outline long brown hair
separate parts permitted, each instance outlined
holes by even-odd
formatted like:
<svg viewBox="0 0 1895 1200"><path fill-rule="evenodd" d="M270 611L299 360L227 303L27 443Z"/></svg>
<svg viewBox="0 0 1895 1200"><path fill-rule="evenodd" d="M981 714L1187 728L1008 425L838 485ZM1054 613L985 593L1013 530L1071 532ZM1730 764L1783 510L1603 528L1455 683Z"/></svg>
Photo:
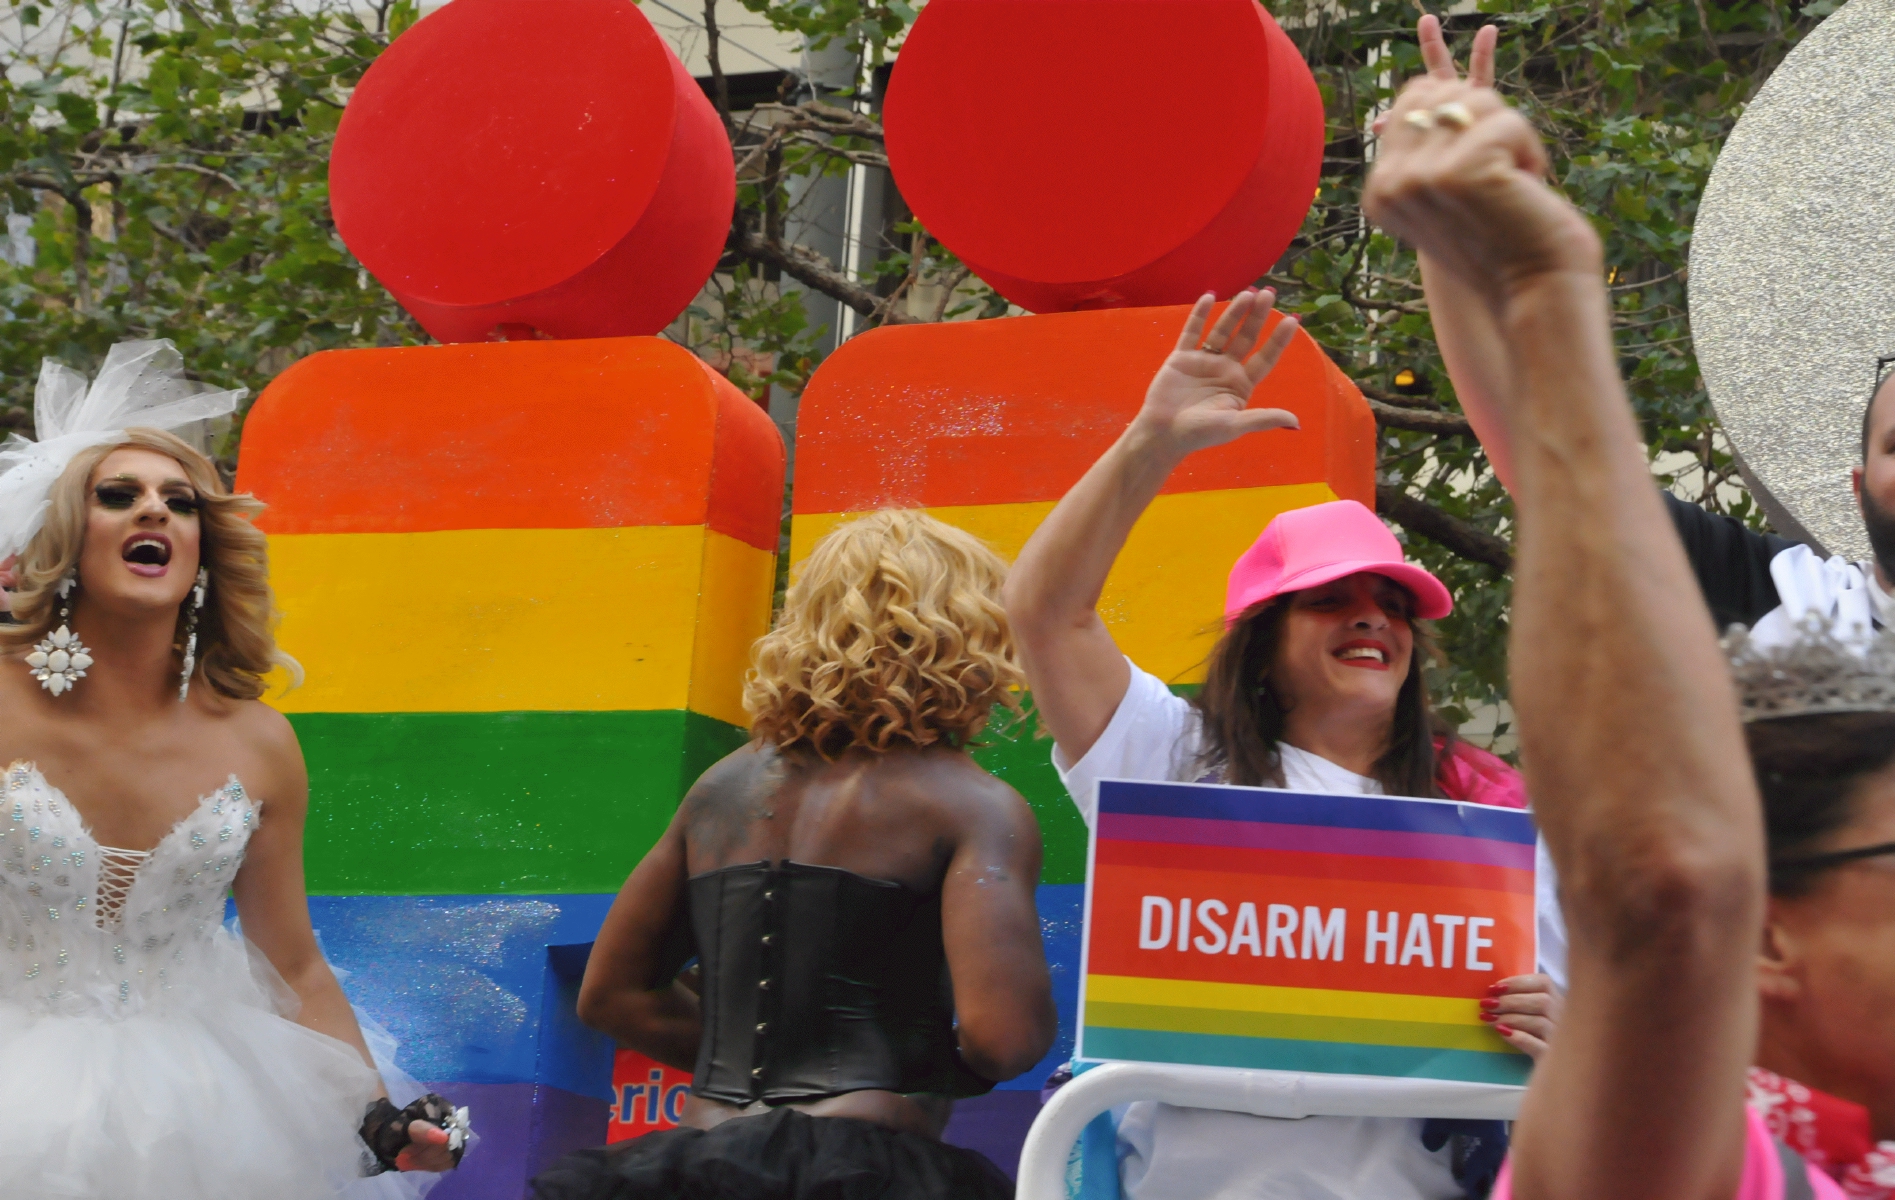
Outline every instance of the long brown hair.
<svg viewBox="0 0 1895 1200"><path fill-rule="evenodd" d="M198 674L217 692L237 700L255 699L265 691L264 677L274 666L283 665L295 680L302 669L276 648L273 633L275 613L268 580L266 537L251 521L265 506L248 495L229 493L208 458L174 435L154 429L133 427L113 442L86 449L74 457L54 485L45 524L20 555L17 572L19 588L11 603L16 624L0 626L0 649L32 645L52 631L58 612L57 585L79 561L87 517L87 485L95 468L109 453L122 448L146 449L176 460L199 497L202 534L200 562L209 572L210 584L199 624ZM181 606L174 646L182 654L186 614Z"/></svg>
<svg viewBox="0 0 1895 1200"><path fill-rule="evenodd" d="M1270 678L1295 592L1253 604L1226 630L1209 655L1206 680L1192 701L1203 722L1205 748L1194 768L1199 774L1218 773L1225 783L1247 786L1283 786L1284 778L1278 747L1289 711ZM1411 621L1415 645L1408 671L1398 694L1386 747L1370 773L1389 795L1437 797L1435 735L1446 732L1432 711L1423 674L1423 661L1435 652L1432 638L1424 627Z"/></svg>

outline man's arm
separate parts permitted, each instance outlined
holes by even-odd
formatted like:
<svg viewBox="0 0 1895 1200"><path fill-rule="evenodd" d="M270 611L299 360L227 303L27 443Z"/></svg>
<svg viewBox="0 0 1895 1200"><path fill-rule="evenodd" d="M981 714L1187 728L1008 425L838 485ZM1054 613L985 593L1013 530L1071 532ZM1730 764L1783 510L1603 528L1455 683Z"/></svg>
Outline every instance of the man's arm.
<svg viewBox="0 0 1895 1200"><path fill-rule="evenodd" d="M577 1007L581 1022L662 1063L685 1071L695 1070L702 1032L702 1016L698 995L677 982L677 974L691 952L683 805L670 827L626 881L599 931L584 975Z"/></svg>
<svg viewBox="0 0 1895 1200"><path fill-rule="evenodd" d="M964 1063L981 1077L1002 1082L1024 1072L1046 1054L1056 1033L1057 1022L1035 900L1043 850L1037 822L1027 804L1012 788L982 772L974 785L978 789L961 808L957 845L942 886L942 935L955 998L959 1045Z"/></svg>
<svg viewBox="0 0 1895 1200"><path fill-rule="evenodd" d="M1711 513L1668 492L1662 492L1664 500L1702 594L1719 632L1733 624L1752 626L1781 603L1770 568L1772 559L1798 543L1775 535L1756 533L1734 517Z"/></svg>
<svg viewBox="0 0 1895 1200"><path fill-rule="evenodd" d="M1502 331L1513 388L1496 413L1511 452L1520 527L1509 672L1536 813L1558 868L1571 941L1570 991L1560 1035L1535 1073L1514 1138L1514 1193L1524 1200L1729 1200L1743 1165L1742 1083L1756 1035L1754 955L1764 896L1761 815L1730 682L1682 550L1651 484L1643 446L1617 370L1598 237L1584 217L1542 183L1547 164L1537 135L1488 89L1431 78L1410 84L1394 113L1364 199L1368 215L1457 275Z"/></svg>

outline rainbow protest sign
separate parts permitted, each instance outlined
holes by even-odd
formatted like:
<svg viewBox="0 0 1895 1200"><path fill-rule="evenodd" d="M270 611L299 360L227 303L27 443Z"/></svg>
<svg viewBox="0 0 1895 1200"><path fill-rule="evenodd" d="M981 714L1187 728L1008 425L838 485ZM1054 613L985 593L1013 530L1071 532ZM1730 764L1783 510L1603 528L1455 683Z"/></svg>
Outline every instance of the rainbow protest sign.
<svg viewBox="0 0 1895 1200"><path fill-rule="evenodd" d="M1086 1058L1524 1084L1530 1062L1480 1021L1478 1001L1496 980L1534 970L1534 830L1526 812L1450 802L1193 784L1105 781L1092 840L1078 1054Z"/></svg>

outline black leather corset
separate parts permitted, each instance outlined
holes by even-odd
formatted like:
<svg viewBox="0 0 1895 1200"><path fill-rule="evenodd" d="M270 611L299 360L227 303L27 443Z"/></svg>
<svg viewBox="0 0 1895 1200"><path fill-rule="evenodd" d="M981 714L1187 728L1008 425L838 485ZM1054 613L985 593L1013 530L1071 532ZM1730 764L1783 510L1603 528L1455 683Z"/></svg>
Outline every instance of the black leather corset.
<svg viewBox="0 0 1895 1200"><path fill-rule="evenodd" d="M966 1096L984 1093L994 1086L961 1064L953 1022L953 1002L942 940L940 895L924 896L898 883L868 879L844 870L785 861L780 866L758 863L727 867L689 879L691 918L702 969L704 1029L692 1090L700 1096L735 1104L806 1100L867 1089Z"/></svg>

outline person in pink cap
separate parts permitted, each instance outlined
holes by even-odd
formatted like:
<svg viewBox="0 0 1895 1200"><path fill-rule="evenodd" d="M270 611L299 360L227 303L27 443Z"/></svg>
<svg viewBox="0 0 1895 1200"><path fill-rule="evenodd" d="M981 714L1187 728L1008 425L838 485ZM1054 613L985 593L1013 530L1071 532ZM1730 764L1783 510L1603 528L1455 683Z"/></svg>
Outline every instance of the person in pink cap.
<svg viewBox="0 0 1895 1200"><path fill-rule="evenodd" d="M1431 573L1404 560L1400 544L1370 509L1345 499L1281 513L1229 572L1223 635L1210 654L1203 686L1187 700L1122 655L1096 609L1108 574L1140 515L1187 454L1258 432L1296 428L1290 412L1247 407L1251 393L1275 364L1297 326L1287 318L1258 344L1273 295L1247 291L1211 325L1212 297L1200 299L1129 428L1059 503L1022 550L1005 587L1006 605L1037 710L1055 742L1053 759L1074 802L1090 823L1100 778L1207 781L1325 793L1410 795L1525 808L1521 779L1505 762L1455 739L1430 708L1422 665L1432 648L1423 622L1448 615L1452 596ZM1467 1146L1450 1146L1418 1120L1316 1117L1292 1121L1146 1103L1133 1105L1119 1125L1122 1192L1135 1200L1259 1196L1315 1200L1457 1200L1479 1181L1466 1178ZM1546 974L1504 979L1484 1001L1485 1014L1512 1044L1538 1057L1558 1020L1561 997ZM1497 1125L1480 1160L1499 1166Z"/></svg>

